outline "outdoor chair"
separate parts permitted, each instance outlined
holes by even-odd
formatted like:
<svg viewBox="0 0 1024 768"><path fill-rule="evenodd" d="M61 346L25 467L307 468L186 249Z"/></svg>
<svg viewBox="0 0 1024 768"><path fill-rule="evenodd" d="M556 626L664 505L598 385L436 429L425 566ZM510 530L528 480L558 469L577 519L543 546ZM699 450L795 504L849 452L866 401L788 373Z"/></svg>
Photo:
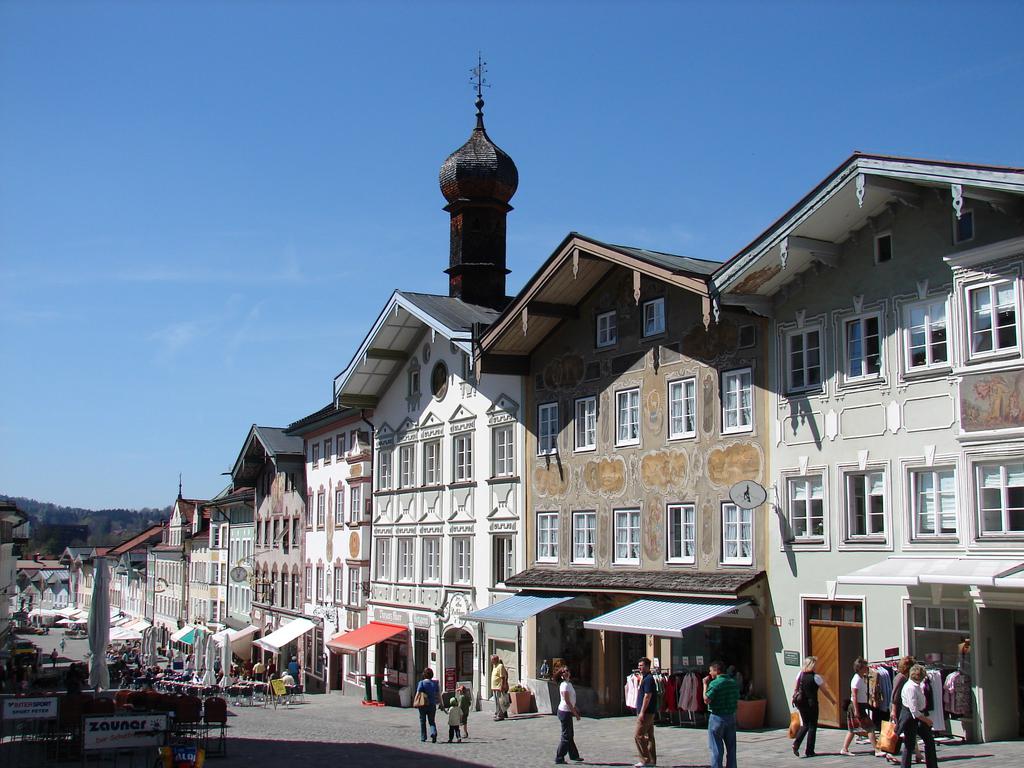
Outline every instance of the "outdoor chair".
<svg viewBox="0 0 1024 768"><path fill-rule="evenodd" d="M205 701L203 716L203 740L207 755L226 755L227 702L223 698L217 697L211 697ZM215 748L211 751L211 733L216 729Z"/></svg>
<svg viewBox="0 0 1024 768"><path fill-rule="evenodd" d="M202 722L202 701L196 696L181 696L174 702L174 734L178 739L193 740L198 740L201 734Z"/></svg>
<svg viewBox="0 0 1024 768"><path fill-rule="evenodd" d="M286 701L291 704L305 701L304 696L304 689L301 684L297 684L288 688L288 693Z"/></svg>

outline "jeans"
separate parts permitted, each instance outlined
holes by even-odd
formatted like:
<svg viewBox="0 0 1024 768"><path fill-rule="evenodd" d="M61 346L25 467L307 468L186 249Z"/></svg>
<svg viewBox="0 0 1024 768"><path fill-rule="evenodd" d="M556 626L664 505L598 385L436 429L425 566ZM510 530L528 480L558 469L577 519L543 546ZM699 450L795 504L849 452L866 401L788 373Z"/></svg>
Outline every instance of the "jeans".
<svg viewBox="0 0 1024 768"><path fill-rule="evenodd" d="M657 756L654 732L654 720L653 713L648 713L642 718L637 717L634 737L641 763L654 766L657 762Z"/></svg>
<svg viewBox="0 0 1024 768"><path fill-rule="evenodd" d="M736 728L735 713L725 715L708 714L708 741L711 758L711 768L723 768L723 754L727 752L727 768L736 768L737 764L736 749Z"/></svg>
<svg viewBox="0 0 1024 768"><path fill-rule="evenodd" d="M557 714L561 727L561 734L555 757L556 761L564 761L567 754L572 760L580 760L580 755L574 740L574 726L572 713L567 711L558 710Z"/></svg>
<svg viewBox="0 0 1024 768"><path fill-rule="evenodd" d="M421 741L425 741L428 735L427 728L427 724L429 721L429 734L431 738L436 739L437 733L435 717L437 706L434 704L427 704L426 706L419 708L420 729L421 735Z"/></svg>
<svg viewBox="0 0 1024 768"><path fill-rule="evenodd" d="M798 731L793 743L794 748L798 751L805 737L807 738L805 755L810 756L815 754L816 737L819 715L819 710L818 705L810 706L806 705L798 707L801 718L801 726Z"/></svg>

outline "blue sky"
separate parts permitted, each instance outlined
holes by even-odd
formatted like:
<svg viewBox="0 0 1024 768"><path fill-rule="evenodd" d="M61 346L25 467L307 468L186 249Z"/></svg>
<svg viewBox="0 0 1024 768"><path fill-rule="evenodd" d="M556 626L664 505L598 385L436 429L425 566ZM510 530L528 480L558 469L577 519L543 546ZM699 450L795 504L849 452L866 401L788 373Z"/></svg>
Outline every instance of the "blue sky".
<svg viewBox="0 0 1024 768"><path fill-rule="evenodd" d="M0 492L83 506L162 506L173 501L181 471L186 494L203 498L219 490L252 422L283 426L329 402L332 377L344 367L393 288L446 293L448 219L436 179L441 162L468 137L475 119L468 71L481 48L490 69L485 111L489 134L517 162L521 182L509 220L510 290L517 290L570 229L611 241L707 258L728 259L855 150L1024 167L1020 3L645 3L5 2L0 9L0 379Z"/></svg>

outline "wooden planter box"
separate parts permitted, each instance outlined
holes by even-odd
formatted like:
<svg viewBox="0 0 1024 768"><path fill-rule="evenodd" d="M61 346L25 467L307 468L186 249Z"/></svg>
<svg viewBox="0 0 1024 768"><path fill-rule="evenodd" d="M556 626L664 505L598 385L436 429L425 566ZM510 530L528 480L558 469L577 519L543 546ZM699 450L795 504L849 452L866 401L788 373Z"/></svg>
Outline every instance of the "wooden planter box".
<svg viewBox="0 0 1024 768"><path fill-rule="evenodd" d="M764 727L764 723L767 699L745 700L740 699L737 703L736 721L738 729L749 730L760 729Z"/></svg>
<svg viewBox="0 0 1024 768"><path fill-rule="evenodd" d="M509 692L510 702L510 713L514 715L527 714L533 712L532 701L532 694L529 690L517 692Z"/></svg>

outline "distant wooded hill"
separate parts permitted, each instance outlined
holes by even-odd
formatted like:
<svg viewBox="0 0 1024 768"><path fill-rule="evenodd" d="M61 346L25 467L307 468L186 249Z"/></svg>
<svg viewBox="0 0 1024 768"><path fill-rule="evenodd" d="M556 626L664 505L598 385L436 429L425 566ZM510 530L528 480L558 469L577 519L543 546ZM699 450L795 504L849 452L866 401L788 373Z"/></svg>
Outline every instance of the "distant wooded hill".
<svg viewBox="0 0 1024 768"><path fill-rule="evenodd" d="M31 538L22 548L22 557L31 557L36 553L51 557L58 557L66 546L111 546L151 526L168 518L171 508L113 509L94 510L62 506L23 497L12 497L0 494L0 499L14 502L19 510L27 514L31 521Z"/></svg>

